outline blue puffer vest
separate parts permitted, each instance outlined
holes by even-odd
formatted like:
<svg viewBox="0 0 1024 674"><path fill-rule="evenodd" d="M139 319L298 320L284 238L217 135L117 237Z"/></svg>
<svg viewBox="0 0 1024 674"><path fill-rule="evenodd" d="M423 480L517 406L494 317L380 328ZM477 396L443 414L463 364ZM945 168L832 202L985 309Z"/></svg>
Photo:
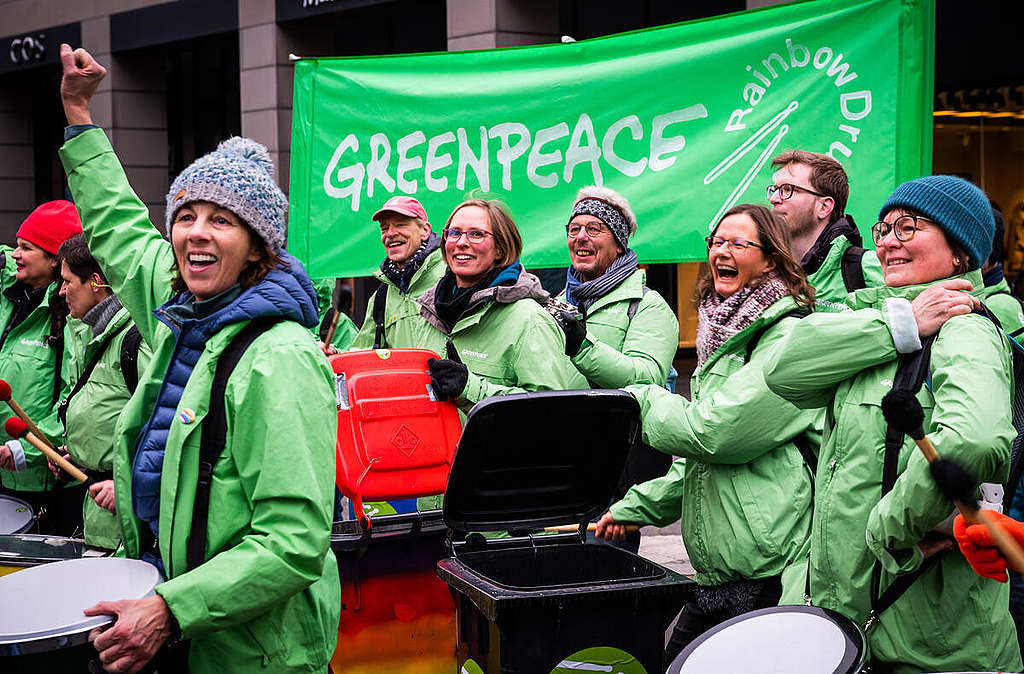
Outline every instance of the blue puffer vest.
<svg viewBox="0 0 1024 674"><path fill-rule="evenodd" d="M135 515L148 524L154 535L158 535L161 472L168 433L186 384L209 339L227 325L262 317L278 316L312 329L319 323L315 290L302 265L294 258L282 252L281 256L286 264L270 272L262 282L245 290L230 304L208 315L186 320L179 326L170 320L164 310L170 307L194 301L193 293L186 292L176 296L155 311L155 316L170 328L176 339L175 347L151 416L143 427L137 440L132 469L132 504Z"/></svg>

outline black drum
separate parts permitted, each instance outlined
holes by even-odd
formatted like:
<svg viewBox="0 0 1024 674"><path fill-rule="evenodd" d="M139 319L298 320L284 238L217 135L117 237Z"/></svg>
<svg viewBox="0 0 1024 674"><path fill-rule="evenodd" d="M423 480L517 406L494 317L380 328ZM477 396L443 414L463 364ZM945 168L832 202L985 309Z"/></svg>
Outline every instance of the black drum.
<svg viewBox="0 0 1024 674"><path fill-rule="evenodd" d="M834 611L813 606L779 606L749 612L726 621L709 630L690 643L668 668L668 674L705 674L709 672L756 672L763 674L855 674L865 666L866 644L864 633L853 621Z"/></svg>

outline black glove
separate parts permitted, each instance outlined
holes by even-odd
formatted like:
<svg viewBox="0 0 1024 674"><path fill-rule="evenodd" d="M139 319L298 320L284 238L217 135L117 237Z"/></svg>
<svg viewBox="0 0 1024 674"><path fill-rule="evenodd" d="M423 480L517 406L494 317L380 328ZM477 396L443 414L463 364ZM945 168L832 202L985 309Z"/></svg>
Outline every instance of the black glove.
<svg viewBox="0 0 1024 674"><path fill-rule="evenodd" d="M438 400L456 399L462 394L468 381L468 368L459 360L431 358L427 362L431 381L431 385Z"/></svg>
<svg viewBox="0 0 1024 674"><path fill-rule="evenodd" d="M578 314L559 309L554 313L554 317L559 326L563 331L565 335L565 354L570 358L576 356L580 350L586 336L586 329L585 316L581 313Z"/></svg>

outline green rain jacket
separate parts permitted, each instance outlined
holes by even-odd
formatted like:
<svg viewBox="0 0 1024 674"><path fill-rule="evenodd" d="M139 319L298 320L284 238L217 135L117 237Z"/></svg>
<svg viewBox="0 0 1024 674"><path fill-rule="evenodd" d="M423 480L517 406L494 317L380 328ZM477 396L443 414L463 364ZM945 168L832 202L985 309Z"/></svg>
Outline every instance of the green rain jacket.
<svg viewBox="0 0 1024 674"><path fill-rule="evenodd" d="M331 344L340 351L348 350L356 336L358 329L347 314L341 312L337 319L336 329ZM317 295L319 314L322 320L327 316L328 311L333 309L332 301L336 280L329 278L312 281ZM320 325L310 330L316 338L320 340Z"/></svg>
<svg viewBox="0 0 1024 674"><path fill-rule="evenodd" d="M813 604L838 611L864 626L871 610L871 573L877 559L883 565L881 588L889 587L895 576L916 570L924 560L915 543L949 515L953 506L936 490L923 455L907 437L898 460L898 476L893 490L881 498L885 428L879 401L892 387L898 356L888 325L887 297L913 299L930 284L897 288L868 288L850 295L853 311L838 315L816 314L806 319L784 339L765 367L766 382L773 391L800 406L827 405L826 435L820 451L810 552L810 588ZM987 670L1020 671L1022 666L1008 605L1008 587L975 574L959 551L941 553L939 561L912 584L867 633L873 658L883 671L905 672ZM989 320L976 314L951 318L940 330L931 349L930 383L917 395L925 414L924 429L940 456L958 460L983 482L1001 482L1007 479L1013 430L1010 409L1010 363L1007 343ZM976 271L963 276L981 289L981 274Z"/></svg>
<svg viewBox="0 0 1024 674"><path fill-rule="evenodd" d="M540 305L549 298L534 275L523 271L513 286L497 285L474 293L467 310L448 334L446 326L436 313L434 302L436 286L422 294L419 300L426 327L413 343L446 356L445 342L450 338L469 371L469 379L462 395L456 402L465 411L487 397L520 392L546 390L588 389L588 385L564 353L564 335L554 320Z"/></svg>
<svg viewBox="0 0 1024 674"><path fill-rule="evenodd" d="M788 295L772 304L754 323L725 342L691 377L691 402L656 385L628 387L641 404L644 440L654 448L678 456L665 476L634 486L609 510L616 521L665 526L682 517L682 538L695 572L695 580L702 585L716 585L740 579L759 579L783 574L791 565L802 563L811 526L812 475L792 439L805 433L816 447L816 411L800 409L767 390L762 373L767 356L800 319L784 317L798 306ZM758 332L762 335L748 362L744 364L748 341Z"/></svg>
<svg viewBox="0 0 1024 674"><path fill-rule="evenodd" d="M102 332L94 336L91 327L79 320L69 319L65 332L69 353L65 368L69 391L76 386L85 368L102 344L110 338L88 380L68 403L64 441L74 462L89 471L108 472L113 470L116 440L115 427L121 413L131 397L121 367L120 359L122 344L133 323L127 309L122 307L110 320ZM116 549L122 538L120 521L116 515L102 508L87 494L83 506L84 532L88 544L109 549ZM150 359L150 349L141 342L138 353L138 373L143 373Z"/></svg>
<svg viewBox="0 0 1024 674"><path fill-rule="evenodd" d="M59 289L56 283L49 286L41 303L18 325L11 329L0 347L0 377L10 385L13 398L46 436L55 444L59 444L62 429L54 404L54 396L56 360L54 351L49 345L50 323L49 300ZM0 470L0 482L6 488L18 491L38 492L56 488L56 479L48 468L45 456L23 438L20 443L25 455L26 468L19 472ZM10 256L12 248L0 245L0 253L8 258L0 275L0 332L7 329L13 310L13 304L2 294L16 282L16 267ZM0 445L11 438L0 427ZM60 387L57 400L67 391L66 387ZM62 356L67 359L67 341Z"/></svg>
<svg viewBox="0 0 1024 674"><path fill-rule="evenodd" d="M230 340L244 327L245 322L228 325L209 340L182 393L176 418L188 407L195 421L172 423L162 467L159 548L169 579L156 587L180 625L183 638L191 639L189 670L193 674L231 672L324 672L336 642L340 607L340 586L335 557L330 548L335 467L336 403L327 362L306 329L293 321L278 323L249 347L226 385L227 437L225 449L214 469L209 511L206 562L186 572L186 543L190 531L201 434L217 359ZM103 131L91 128L63 144L61 158L82 216L88 243L112 287L153 349L152 360L117 425L115 464L116 497L128 556L140 557L142 523L132 514L130 468L137 435L150 414L176 343L172 332L152 314L169 296L173 252L148 219L148 210L134 195Z"/></svg>
<svg viewBox="0 0 1024 674"><path fill-rule="evenodd" d="M998 283L992 286L985 286L979 292L979 296L985 304L999 320L1004 331L1012 333L1024 327L1024 310L1019 300L1011 294L1009 286L1004 278ZM1018 341L1022 341L1023 337L1018 337Z"/></svg>
<svg viewBox="0 0 1024 674"><path fill-rule="evenodd" d="M396 285L379 269L373 275L387 287L385 305L385 326L384 335L387 348L426 348L421 340L424 333L429 332L420 313L420 306L417 300L423 293L433 288L443 275L447 268L443 259L440 247L428 255L419 269L413 274L407 293L402 293ZM352 349L369 349L373 348L377 328L373 318L373 293L367 304L364 322L351 346Z"/></svg>
<svg viewBox="0 0 1024 674"><path fill-rule="evenodd" d="M643 292L644 272L638 269L609 293L595 301L588 309L586 318L587 336L579 352L572 359L573 364L591 382L601 388L620 388L632 384L654 383L664 386L678 345L678 321L670 307L656 291ZM633 319L629 319L628 308L634 301L638 302ZM558 298L564 300L564 291Z"/></svg>
<svg viewBox="0 0 1024 674"><path fill-rule="evenodd" d="M842 275L842 256L852 244L847 237L841 235L832 241L827 255L821 266L814 272L808 275L808 281L815 290L815 310L821 312L833 312L844 311L848 309L845 301L848 294ZM866 250L861 259L861 267L866 287L882 286L884 282L880 263L874 250Z"/></svg>

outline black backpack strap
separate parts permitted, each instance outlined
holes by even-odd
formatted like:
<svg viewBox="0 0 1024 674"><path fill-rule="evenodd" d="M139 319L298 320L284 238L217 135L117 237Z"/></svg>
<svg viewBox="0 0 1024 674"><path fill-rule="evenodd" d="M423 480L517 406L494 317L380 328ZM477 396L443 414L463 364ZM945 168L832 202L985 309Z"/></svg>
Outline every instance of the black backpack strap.
<svg viewBox="0 0 1024 674"><path fill-rule="evenodd" d="M88 381L94 369L114 338L124 330L124 326L120 329L109 335L102 341L94 352L92 357L87 363L76 383L66 398L60 401L56 408L61 424L66 427L66 417L67 411L70 401L84 386Z"/></svg>
<svg viewBox="0 0 1024 674"><path fill-rule="evenodd" d="M203 563L207 539L207 530L213 467L226 442L226 413L224 400L227 382L245 351L258 337L272 328L281 318L277 316L253 320L238 332L219 356L210 393L209 409L202 423L201 439L197 481L190 532L187 543L187 570L194 569Z"/></svg>
<svg viewBox="0 0 1024 674"><path fill-rule="evenodd" d="M374 294L372 306L372 317L376 327L375 339L373 349L387 348L385 336L385 308L388 285L383 282L378 287Z"/></svg>
<svg viewBox="0 0 1024 674"><path fill-rule="evenodd" d="M645 296L650 290L645 284L642 288L642 297L638 299L634 298L627 307L627 320L630 324L635 315L643 296Z"/></svg>
<svg viewBox="0 0 1024 674"><path fill-rule="evenodd" d="M62 374L64 351L64 341L62 336L58 338L51 338L49 342L50 347L56 350L53 388L51 405L57 404L62 388Z"/></svg>
<svg viewBox="0 0 1024 674"><path fill-rule="evenodd" d="M863 247L852 245L844 251L842 258L841 269L843 281L847 292L852 292L866 287L866 283L863 272L862 263L863 256L866 252Z"/></svg>
<svg viewBox="0 0 1024 674"><path fill-rule="evenodd" d="M123 378L130 394L134 394L139 382L138 360L142 339L141 333L137 326L133 323L122 341L119 358Z"/></svg>
<svg viewBox="0 0 1024 674"><path fill-rule="evenodd" d="M751 336L746 345L746 351L744 360L744 364L749 362L755 349L759 343L764 333L777 322L776 321L768 325L765 325ZM781 320L788 317L793 317L801 319L810 314L809 310L802 308L798 309L794 309L781 316L778 320Z"/></svg>
<svg viewBox="0 0 1024 674"><path fill-rule="evenodd" d="M939 556L935 555L923 563L916 571L899 577L882 593L881 588L881 563L876 560L872 572L871 617L865 628L867 629L877 621L879 615L886 610L901 597L918 578L928 571ZM892 388L909 391L917 394L929 373L931 349L936 335L932 335L922 341L922 348L917 351L900 356ZM880 499L889 493L894 486L897 479L899 455L904 443L905 433L888 424L886 429Z"/></svg>

